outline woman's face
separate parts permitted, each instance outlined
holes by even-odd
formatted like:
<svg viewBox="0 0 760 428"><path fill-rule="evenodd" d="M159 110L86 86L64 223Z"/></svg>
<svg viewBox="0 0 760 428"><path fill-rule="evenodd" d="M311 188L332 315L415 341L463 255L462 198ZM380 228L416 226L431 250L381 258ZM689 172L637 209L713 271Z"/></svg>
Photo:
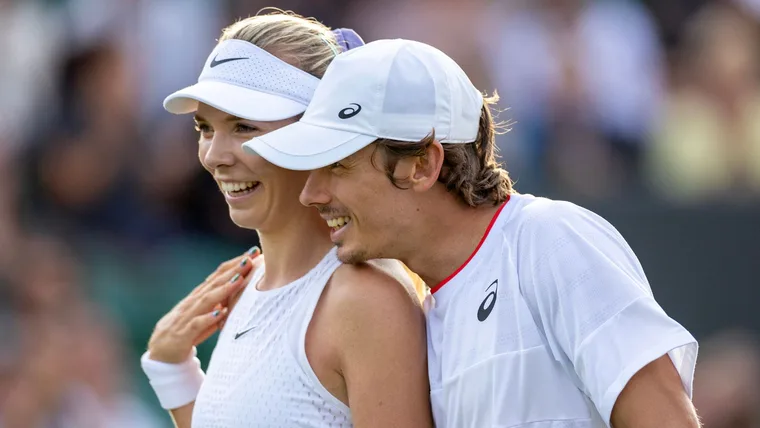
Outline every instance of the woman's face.
<svg viewBox="0 0 760 428"><path fill-rule="evenodd" d="M195 116L196 128L199 132L199 158L202 165L213 177L226 199L232 221L240 227L265 231L287 226L290 213L304 208L300 205L298 198L308 176L308 172L286 170L273 165L257 155L250 154L243 151L242 143L297 121L296 118L270 122L264 122L242 119L202 103L201 102Z"/></svg>

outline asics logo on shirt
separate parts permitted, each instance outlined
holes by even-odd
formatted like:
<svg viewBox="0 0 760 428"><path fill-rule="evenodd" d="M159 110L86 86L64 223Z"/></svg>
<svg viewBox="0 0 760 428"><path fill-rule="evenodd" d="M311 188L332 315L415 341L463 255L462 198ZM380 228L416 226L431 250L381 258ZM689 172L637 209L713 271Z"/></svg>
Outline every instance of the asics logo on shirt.
<svg viewBox="0 0 760 428"><path fill-rule="evenodd" d="M486 289L485 292L492 288L494 289L487 293L486 297L478 308L477 317L480 322L484 321L488 318L492 311L495 306L498 286L498 279L492 282Z"/></svg>

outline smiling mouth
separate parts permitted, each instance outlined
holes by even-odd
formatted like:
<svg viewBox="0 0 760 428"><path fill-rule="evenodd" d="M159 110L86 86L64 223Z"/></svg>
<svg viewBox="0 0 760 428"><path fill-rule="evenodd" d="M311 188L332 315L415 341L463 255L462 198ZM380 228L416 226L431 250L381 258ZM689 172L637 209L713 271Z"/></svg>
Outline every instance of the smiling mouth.
<svg viewBox="0 0 760 428"><path fill-rule="evenodd" d="M252 181L254 182L220 182L220 188L224 194L233 197L239 197L254 192L260 184L260 182Z"/></svg>
<svg viewBox="0 0 760 428"><path fill-rule="evenodd" d="M341 229L351 222L351 218L347 216L333 218L326 220L328 225L332 230L333 232L337 231Z"/></svg>

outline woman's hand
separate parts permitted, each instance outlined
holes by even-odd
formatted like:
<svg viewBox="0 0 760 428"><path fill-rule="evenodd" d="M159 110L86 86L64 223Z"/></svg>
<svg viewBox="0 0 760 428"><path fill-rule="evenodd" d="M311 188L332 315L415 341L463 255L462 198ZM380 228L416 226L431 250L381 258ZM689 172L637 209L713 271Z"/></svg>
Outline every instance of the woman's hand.
<svg viewBox="0 0 760 428"><path fill-rule="evenodd" d="M230 303L234 304L247 283L256 257L260 254L260 250L256 246L246 254L222 263L218 268L170 311L158 322L148 344L148 349L151 360L168 363L182 363L190 357L193 347L203 342L218 330L231 309Z"/></svg>

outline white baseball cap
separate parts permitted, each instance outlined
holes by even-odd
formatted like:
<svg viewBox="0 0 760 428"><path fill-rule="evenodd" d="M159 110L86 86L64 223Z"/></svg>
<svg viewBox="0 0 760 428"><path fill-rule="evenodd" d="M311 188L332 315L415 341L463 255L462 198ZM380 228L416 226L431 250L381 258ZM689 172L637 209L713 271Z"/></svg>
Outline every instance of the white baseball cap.
<svg viewBox="0 0 760 428"><path fill-rule="evenodd" d="M248 141L242 145L248 151L258 154L273 164L292 170L313 170L335 163L367 146L379 138L414 142L422 140L434 131L437 140L444 144L470 143L476 140L483 101L483 97L456 62L439 50L424 43L400 39L375 41L340 55L330 64L302 118L297 122Z"/></svg>
<svg viewBox="0 0 760 428"><path fill-rule="evenodd" d="M287 63L255 45L243 40L231 39L219 43L210 54L196 84L180 90L168 96L164 102L164 108L171 113L184 114L196 111L200 102L204 103L234 116L249 120L272 121L293 117L305 111L320 81L317 77Z"/></svg>

